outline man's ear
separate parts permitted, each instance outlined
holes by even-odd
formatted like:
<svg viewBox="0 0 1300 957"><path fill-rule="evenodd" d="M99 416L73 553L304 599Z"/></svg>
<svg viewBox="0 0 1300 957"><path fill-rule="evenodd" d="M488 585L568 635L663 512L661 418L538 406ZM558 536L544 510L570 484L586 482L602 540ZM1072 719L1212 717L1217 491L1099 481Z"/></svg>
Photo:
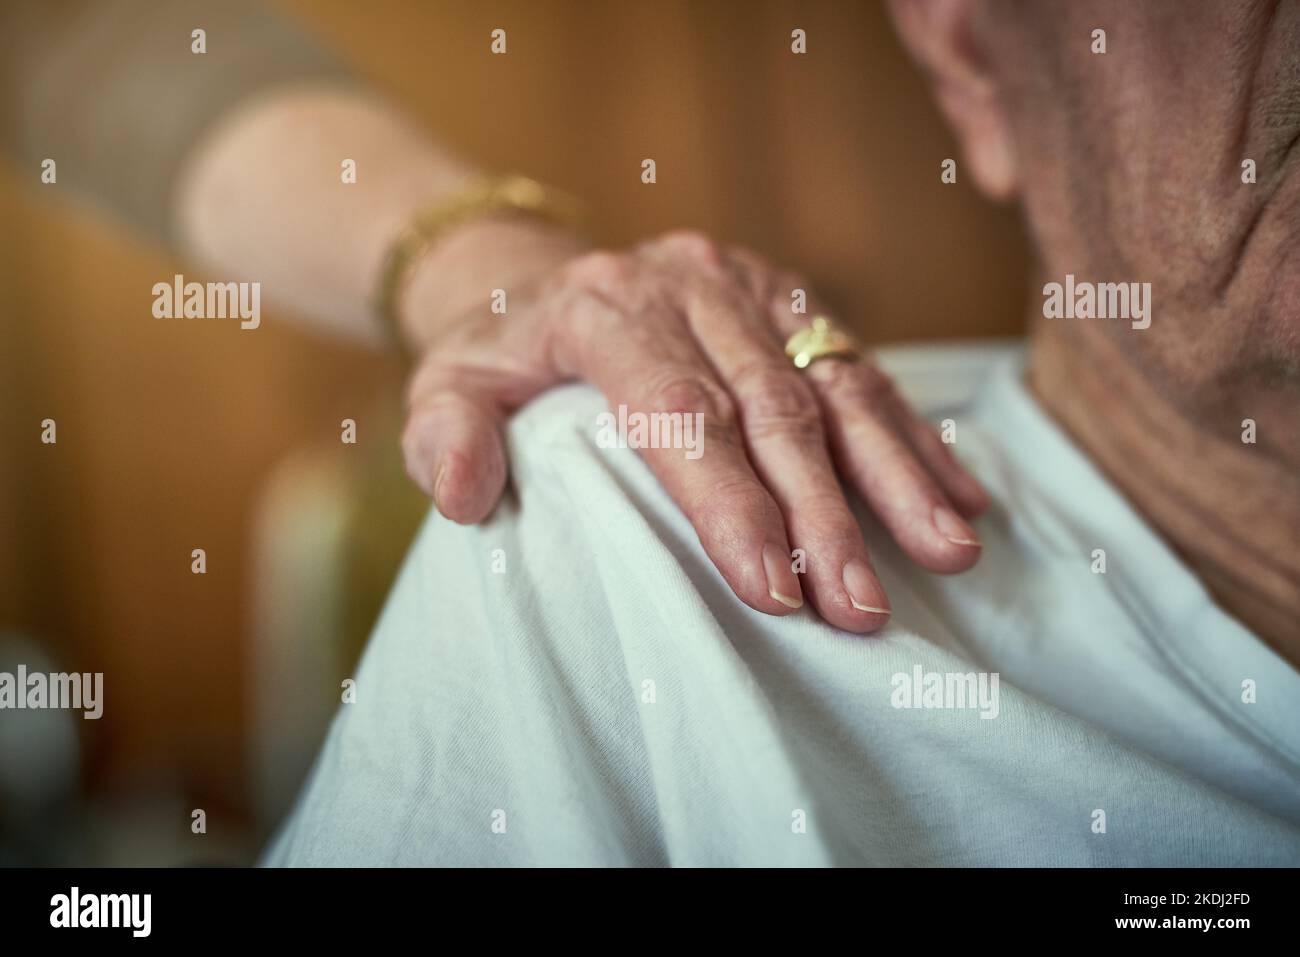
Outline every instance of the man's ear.
<svg viewBox="0 0 1300 957"><path fill-rule="evenodd" d="M959 139L971 177L983 191L996 200L1010 199L1019 189L1017 164L1010 127L997 82L974 38L974 0L889 0L895 26L906 49L930 77L938 103Z"/></svg>

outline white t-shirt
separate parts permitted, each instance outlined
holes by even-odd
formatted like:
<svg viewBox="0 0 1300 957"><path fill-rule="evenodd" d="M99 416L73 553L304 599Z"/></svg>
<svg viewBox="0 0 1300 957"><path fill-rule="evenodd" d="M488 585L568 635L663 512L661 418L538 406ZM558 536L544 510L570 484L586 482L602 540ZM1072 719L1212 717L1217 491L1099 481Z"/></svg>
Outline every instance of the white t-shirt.
<svg viewBox="0 0 1300 957"><path fill-rule="evenodd" d="M868 543L895 614L875 638L838 632L806 609L786 618L767 617L739 603L704 553L691 527L634 451L597 447L601 395L577 385L548 393L516 417L509 430L514 490L483 527L459 527L432 514L410 552L356 675L355 703L342 705L300 801L267 854L267 863L298 865L820 865L1300 865L1300 674L1213 603L1200 583L1033 401L1022 384L1022 356L1012 347L921 347L885 350L878 358L923 414L956 422L956 451L989 488L995 504L977 523L985 553L974 571L945 578L914 566L862 511Z"/></svg>

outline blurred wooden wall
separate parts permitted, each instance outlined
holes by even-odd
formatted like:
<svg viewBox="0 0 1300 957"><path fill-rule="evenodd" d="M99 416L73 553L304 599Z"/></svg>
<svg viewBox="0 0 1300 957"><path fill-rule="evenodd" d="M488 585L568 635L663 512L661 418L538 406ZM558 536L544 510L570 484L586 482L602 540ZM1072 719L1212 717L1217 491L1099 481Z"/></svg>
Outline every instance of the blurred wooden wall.
<svg viewBox="0 0 1300 957"><path fill-rule="evenodd" d="M618 243L685 224L754 247L808 274L848 321L874 341L1016 333L1028 254L1013 213L984 204L963 176L954 187L939 183L939 163L957 152L877 3L577 2L460 3L293 0L283 6L362 75L455 148L490 168L526 172L584 195L595 212L600 239ZM108 785L164 778L237 803L244 774L250 507L270 467L291 447L337 438L337 424L379 392L397 388L400 369L389 359L313 339L272 314L251 334L231 324L169 324L150 321L151 285L184 266L93 215L49 199L34 170L5 170L0 180L0 439L0 628L25 628L50 640L70 669L109 672L114 721L93 730L95 781ZM208 576L189 574L189 552L207 548ZM58 446L39 444L39 422L58 420ZM505 27L509 53L490 56L489 33ZM807 30L808 54L790 53L790 31ZM657 160L658 184L640 183L641 160Z"/></svg>

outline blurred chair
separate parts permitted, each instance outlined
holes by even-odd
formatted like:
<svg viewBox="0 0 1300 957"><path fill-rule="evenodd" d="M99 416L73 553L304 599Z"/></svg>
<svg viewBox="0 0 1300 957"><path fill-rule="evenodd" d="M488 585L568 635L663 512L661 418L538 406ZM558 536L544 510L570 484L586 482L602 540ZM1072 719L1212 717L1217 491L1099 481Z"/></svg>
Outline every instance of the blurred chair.
<svg viewBox="0 0 1300 957"><path fill-rule="evenodd" d="M355 666L414 533L429 509L429 500L406 478L400 455L401 408L386 399L359 423L366 440L355 445L314 445L291 452L274 470L262 491L254 520L252 662L251 803L259 823L269 832L289 809L342 699L342 682L355 674Z"/></svg>

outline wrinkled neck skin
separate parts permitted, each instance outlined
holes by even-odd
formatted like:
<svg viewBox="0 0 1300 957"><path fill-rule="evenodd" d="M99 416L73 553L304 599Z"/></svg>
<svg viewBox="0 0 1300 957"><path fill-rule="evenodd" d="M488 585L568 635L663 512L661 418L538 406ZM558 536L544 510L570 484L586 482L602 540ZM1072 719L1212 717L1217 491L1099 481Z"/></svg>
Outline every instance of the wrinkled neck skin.
<svg viewBox="0 0 1300 957"><path fill-rule="evenodd" d="M1123 340L1094 320L1048 320L1035 317L1028 371L1029 387L1040 403L1073 437L1201 579L1218 603L1300 671L1300 460L1300 442L1295 441L1300 412L1297 382L1285 380L1241 385L1239 393L1215 401L1220 409L1250 409L1259 434L1273 436L1273 443L1244 444L1241 428L1227 417L1179 405L1153 375L1139 367Z"/></svg>

